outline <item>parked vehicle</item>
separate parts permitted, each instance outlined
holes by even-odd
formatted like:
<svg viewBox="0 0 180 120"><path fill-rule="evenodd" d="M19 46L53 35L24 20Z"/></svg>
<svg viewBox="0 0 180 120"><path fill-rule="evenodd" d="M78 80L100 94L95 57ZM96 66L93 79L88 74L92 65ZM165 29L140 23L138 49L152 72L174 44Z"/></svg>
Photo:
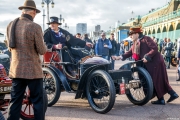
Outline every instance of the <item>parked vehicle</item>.
<svg viewBox="0 0 180 120"><path fill-rule="evenodd" d="M69 93L75 93L75 99L82 98L86 97L91 107L95 112L103 114L109 112L112 108L115 102L115 98L116 94L126 94L129 100L134 104L139 105L143 105L147 103L152 97L153 93L153 85L151 77L147 71L142 67L135 67L136 62L131 62L125 65L118 70L109 70L110 63L106 60L100 57L87 56L87 57L81 59L78 63L74 64L76 68L78 74L76 76L72 76L66 71L66 66L72 64L68 62L64 62L62 56L62 50L57 51L47 52L44 56L43 72L44 74L44 87L47 93L48 97L48 105L49 107L55 104L58 100L60 96L61 92L65 91ZM71 54L66 54L69 55Z"/></svg>

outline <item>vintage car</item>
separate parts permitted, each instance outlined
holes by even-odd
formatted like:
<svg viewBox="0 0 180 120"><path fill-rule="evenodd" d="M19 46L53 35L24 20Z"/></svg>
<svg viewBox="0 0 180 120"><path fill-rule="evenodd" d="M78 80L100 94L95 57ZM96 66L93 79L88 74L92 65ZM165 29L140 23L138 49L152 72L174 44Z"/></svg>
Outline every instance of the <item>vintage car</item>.
<svg viewBox="0 0 180 120"><path fill-rule="evenodd" d="M116 94L126 94L128 98L133 104L138 105L143 105L147 103L153 96L153 85L151 77L147 71L142 67L137 67L136 64L138 62L143 62L141 61L131 62L124 65L118 70L109 70L110 62L100 57L93 56L89 55L89 56L83 58L77 62L71 61L73 62L64 62L62 56L62 52L64 52L68 55L71 55L66 47L58 51L47 52L44 56L43 64L44 82L44 87L47 93L48 99L48 105L49 107L55 104L58 100L60 96L61 92L65 91L69 93L75 93L75 99L82 98L86 97L90 105L93 110L98 113L104 114L110 111L113 107L115 102ZM77 76L71 76L67 71L67 65L74 65L76 68ZM79 48L80 50L84 48Z"/></svg>

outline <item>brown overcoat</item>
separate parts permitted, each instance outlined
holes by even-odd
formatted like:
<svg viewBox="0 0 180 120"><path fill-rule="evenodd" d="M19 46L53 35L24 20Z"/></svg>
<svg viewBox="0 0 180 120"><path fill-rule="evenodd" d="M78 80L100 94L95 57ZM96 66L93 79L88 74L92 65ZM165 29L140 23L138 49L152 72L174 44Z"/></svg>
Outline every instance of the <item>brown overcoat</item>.
<svg viewBox="0 0 180 120"><path fill-rule="evenodd" d="M43 78L42 68L41 63L39 56L45 54L46 50L46 47L43 41L43 35L42 31L41 26L37 24L25 17L20 17L19 20L16 25L15 29L16 47L14 48L9 48L9 49L11 52L11 57L12 55L11 61L9 75L10 78L17 78L32 79ZM10 33L10 23L7 28L7 43L9 42L8 37Z"/></svg>
<svg viewBox="0 0 180 120"><path fill-rule="evenodd" d="M153 81L154 87L158 98L164 97L162 96L167 93L171 90L172 90L171 86L169 84L166 68L163 57L162 56L158 51L158 48L156 44L151 38L147 36L143 36L140 40L140 58L142 59L146 55L151 58L151 61L145 63L147 70L151 76ZM132 46L130 50L123 55L122 54L124 60L125 59L131 56L132 56Z"/></svg>

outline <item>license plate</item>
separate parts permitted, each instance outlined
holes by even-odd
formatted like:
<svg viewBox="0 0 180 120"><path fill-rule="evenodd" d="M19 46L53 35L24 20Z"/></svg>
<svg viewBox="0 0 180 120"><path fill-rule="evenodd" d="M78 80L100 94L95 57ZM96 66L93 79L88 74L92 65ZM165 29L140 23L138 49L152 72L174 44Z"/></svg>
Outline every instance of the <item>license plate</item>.
<svg viewBox="0 0 180 120"><path fill-rule="evenodd" d="M10 86L8 87L0 87L0 93L3 92L10 92L12 87Z"/></svg>

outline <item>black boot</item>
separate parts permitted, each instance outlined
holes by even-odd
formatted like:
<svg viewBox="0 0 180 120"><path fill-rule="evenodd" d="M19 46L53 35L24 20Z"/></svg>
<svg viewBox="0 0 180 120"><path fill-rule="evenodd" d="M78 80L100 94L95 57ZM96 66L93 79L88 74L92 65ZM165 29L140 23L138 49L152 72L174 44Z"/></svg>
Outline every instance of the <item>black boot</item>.
<svg viewBox="0 0 180 120"><path fill-rule="evenodd" d="M167 103L171 102L179 97L175 91L173 90L172 90L168 92L170 95L170 97L167 102L169 102Z"/></svg>
<svg viewBox="0 0 180 120"><path fill-rule="evenodd" d="M156 101L151 101L152 104L163 105L165 105L165 101L163 97L161 98Z"/></svg>

